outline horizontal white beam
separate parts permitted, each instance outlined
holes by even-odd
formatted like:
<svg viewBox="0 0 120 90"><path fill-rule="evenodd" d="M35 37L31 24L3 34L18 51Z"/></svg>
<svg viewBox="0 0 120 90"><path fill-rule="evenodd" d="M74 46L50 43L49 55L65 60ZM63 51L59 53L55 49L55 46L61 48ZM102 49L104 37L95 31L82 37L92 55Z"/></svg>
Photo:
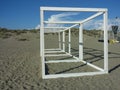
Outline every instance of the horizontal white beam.
<svg viewBox="0 0 120 90"><path fill-rule="evenodd" d="M50 55L45 55L45 57L51 57L54 56L52 57L61 56L71 56L73 55L65 54L48 54Z"/></svg>
<svg viewBox="0 0 120 90"><path fill-rule="evenodd" d="M78 24L82 21L44 21L44 23L55 24Z"/></svg>
<svg viewBox="0 0 120 90"><path fill-rule="evenodd" d="M40 10L53 11L73 11L77 12L75 11L81 12L79 11L86 12L97 12L102 11L103 12L108 10L105 8L79 8L71 7L73 8L69 7L40 7Z"/></svg>
<svg viewBox="0 0 120 90"><path fill-rule="evenodd" d="M103 14L105 12L99 12L87 18L80 22L83 23L84 23L98 16Z"/></svg>
<svg viewBox="0 0 120 90"><path fill-rule="evenodd" d="M57 78L65 78L69 77L67 78L71 77L75 77L84 76L97 75L102 74L106 74L106 72L96 71L94 72L85 72L77 73L73 73L65 74L67 73L61 74L56 74L46 75L42 78L44 79Z"/></svg>
<svg viewBox="0 0 120 90"><path fill-rule="evenodd" d="M45 53L60 53L65 51L45 51Z"/></svg>
<svg viewBox="0 0 120 90"><path fill-rule="evenodd" d="M50 33L48 34L53 33L58 33L62 31L60 30L58 30L54 31L56 30L52 31L47 31L47 30L43 33L47 34Z"/></svg>
<svg viewBox="0 0 120 90"><path fill-rule="evenodd" d="M68 30L80 24L75 24L63 30L61 30L61 32L64 31Z"/></svg>
<svg viewBox="0 0 120 90"><path fill-rule="evenodd" d="M58 50L62 50L58 48L52 48L50 49L45 49L45 51L53 51L56 50L54 51Z"/></svg>
<svg viewBox="0 0 120 90"><path fill-rule="evenodd" d="M55 28L60 29L58 28L62 29L69 28L67 27L44 27L45 29L49 29L53 28L51 29Z"/></svg>
<svg viewBox="0 0 120 90"><path fill-rule="evenodd" d="M77 60L50 60L45 62L46 63L54 63L67 62L81 62Z"/></svg>

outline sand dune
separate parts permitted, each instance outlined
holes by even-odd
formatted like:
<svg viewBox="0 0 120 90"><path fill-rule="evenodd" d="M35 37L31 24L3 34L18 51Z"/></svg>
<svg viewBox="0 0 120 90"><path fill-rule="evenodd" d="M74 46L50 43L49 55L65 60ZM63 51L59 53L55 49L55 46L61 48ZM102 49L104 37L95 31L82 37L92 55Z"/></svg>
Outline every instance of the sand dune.
<svg viewBox="0 0 120 90"><path fill-rule="evenodd" d="M43 80L41 77L41 65L39 53L39 34L33 33L25 33L24 35L14 36L11 37L6 39L1 39L0 37L0 90L119 90L120 88L119 83L120 85L120 43L116 44L109 44L109 74L92 76L87 76L72 78L67 78L51 79ZM84 59L94 61L93 63L101 67L102 67L102 63L103 51L102 43L97 42L98 39L93 37L87 36L85 34L84 39ZM82 64L76 63L78 64L71 63L73 64L66 64L66 66L64 63L57 65L48 65L49 71L47 72L52 73L56 72L60 73L62 71L67 69L76 67L75 69L67 72L74 72L92 70L94 70L88 67L77 67L78 66ZM57 41L53 42L51 42L57 39L57 38L51 34L45 36L46 40L46 48L58 47L57 46ZM76 49L77 51L78 47L77 44L78 38L77 36L73 36L72 39L72 48ZM28 39L24 41L17 40L24 37ZM95 59L94 55L98 54L96 55L102 55L101 57L97 57L97 59ZM61 66L65 66L63 67L61 69Z"/></svg>

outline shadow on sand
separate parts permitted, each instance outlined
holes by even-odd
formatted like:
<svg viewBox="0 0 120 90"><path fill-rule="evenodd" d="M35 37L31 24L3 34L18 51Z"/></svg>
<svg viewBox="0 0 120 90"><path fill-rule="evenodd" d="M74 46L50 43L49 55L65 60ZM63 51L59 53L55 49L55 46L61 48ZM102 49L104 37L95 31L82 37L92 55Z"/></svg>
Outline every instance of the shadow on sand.
<svg viewBox="0 0 120 90"><path fill-rule="evenodd" d="M101 50L90 48L84 47L84 56L87 55L90 57L84 58L85 62L86 61L90 63L93 63L104 59L104 52ZM109 58L108 56L109 59L114 58L120 58L120 53L108 52L108 54ZM67 69L63 71L57 72L55 73L57 74L64 73L75 69L86 65L87 64L83 64L81 65ZM78 54L79 51L77 49L71 48L72 52L71 50L72 54L73 55L77 57L79 56L79 52ZM109 73L110 73L116 69L120 67L120 64L117 65L113 67L114 68L109 69ZM45 64L46 69L45 67L46 71L46 72L44 73L49 74L48 72L49 70L47 64ZM63 58L62 56L61 60L64 59L68 59L71 57ZM114 56L111 56L112 55Z"/></svg>

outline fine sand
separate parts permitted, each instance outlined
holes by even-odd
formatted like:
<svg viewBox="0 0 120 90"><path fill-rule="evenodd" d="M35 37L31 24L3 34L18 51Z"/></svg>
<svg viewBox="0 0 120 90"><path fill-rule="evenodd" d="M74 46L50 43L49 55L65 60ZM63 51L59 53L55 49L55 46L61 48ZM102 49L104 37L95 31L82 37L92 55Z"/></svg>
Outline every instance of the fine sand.
<svg viewBox="0 0 120 90"><path fill-rule="evenodd" d="M0 38L0 90L120 90L120 43L113 44L109 44L109 72L108 74L89 76L76 77L68 78L48 79L42 79L41 72L42 74L41 69L40 51L39 33L32 33L28 32L30 33L24 33L20 35L16 36L12 36L12 37L4 39ZM84 35L84 60L85 60L96 65L100 67L103 67L103 44L102 42L98 42L98 38L88 36ZM82 63L60 63L58 64L46 64L46 74L50 74L57 73L57 74L62 73L84 72L91 71L96 71L96 69L94 69ZM49 34L45 36L45 47L48 48L53 48L53 47L57 48L57 35ZM72 35L72 43L71 41L72 49L72 54L76 56L78 56L78 36L76 35ZM61 60L62 59L71 59L71 57L49 57L51 58L46 58L46 60L50 60L57 59ZM66 52L68 49L66 44L66 46ZM69 38L68 37L66 34L66 38ZM66 39L66 43L67 42L69 41Z"/></svg>

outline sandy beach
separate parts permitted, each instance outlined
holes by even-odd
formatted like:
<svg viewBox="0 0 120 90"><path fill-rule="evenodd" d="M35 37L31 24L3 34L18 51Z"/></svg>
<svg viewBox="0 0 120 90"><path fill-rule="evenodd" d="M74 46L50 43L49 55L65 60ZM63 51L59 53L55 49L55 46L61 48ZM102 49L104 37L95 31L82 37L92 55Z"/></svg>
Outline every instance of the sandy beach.
<svg viewBox="0 0 120 90"><path fill-rule="evenodd" d="M86 76L69 78L48 79L42 79L41 74L41 67L40 52L40 48L39 33L35 33L27 32L29 33L25 33L8 38L2 39L4 38L0 38L0 90L120 90L120 43L110 44L109 45L109 73L107 74L90 76ZM98 43L98 38L93 37L85 35L84 36L84 60L91 62L96 65L103 67L103 43L99 42ZM92 68L87 66L80 63L61 63L59 64L48 64L47 66L48 70L47 72L48 74L55 73L63 73L80 72L85 71L83 72L90 71L94 71L96 70ZM49 34L45 35L46 46L44 47L49 48L57 47L57 35L56 35ZM78 36L74 35L72 35L72 53L76 55L78 54ZM69 59L69 57L58 57L56 58L62 59L64 58ZM55 59L53 58L46 58L46 60L51 59ZM66 52L67 50L67 44L66 46ZM24 39L19 39L21 38L26 38ZM68 37L66 34L66 38Z"/></svg>

